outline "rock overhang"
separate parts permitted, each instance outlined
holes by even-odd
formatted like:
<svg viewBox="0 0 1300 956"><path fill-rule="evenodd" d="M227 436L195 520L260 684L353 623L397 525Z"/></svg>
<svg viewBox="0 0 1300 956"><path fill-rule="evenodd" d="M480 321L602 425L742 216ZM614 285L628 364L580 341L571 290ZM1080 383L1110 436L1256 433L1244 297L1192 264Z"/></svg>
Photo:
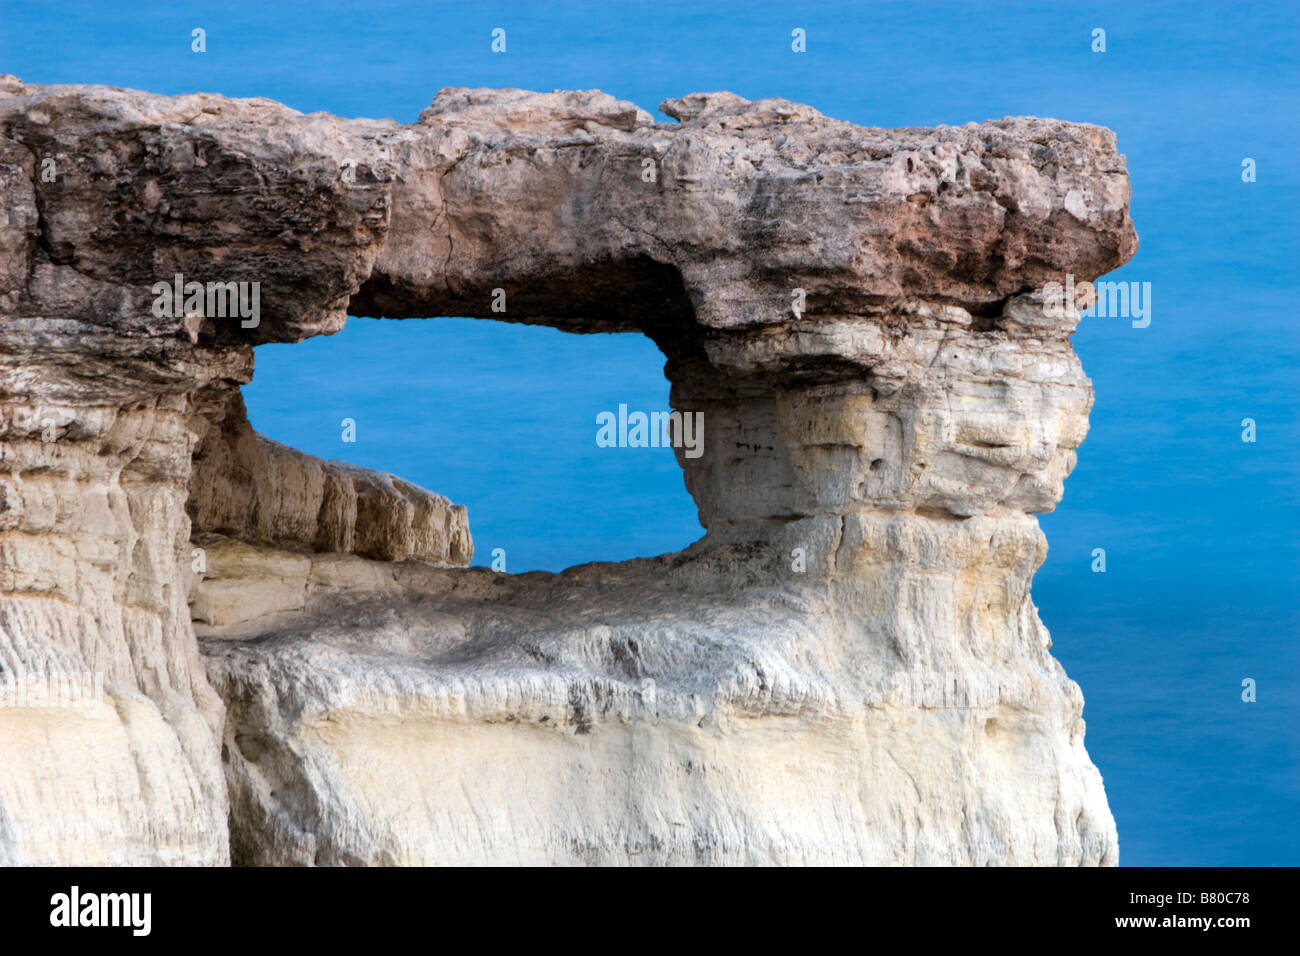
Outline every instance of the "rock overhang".
<svg viewBox="0 0 1300 956"><path fill-rule="evenodd" d="M445 89L414 125L301 114L267 100L229 100L205 93L173 98L104 88L24 86L10 82L3 121L7 136L34 157L63 161L64 175L49 182L30 174L36 217L10 241L38 239L50 260L122 289L141 334L161 332L147 316L148 287L175 274L261 282L264 320L256 329L204 328L200 343L255 344L338 330L347 311L399 317L465 315L605 330L653 327L653 301L677 321L721 330L785 323L793 288L803 288L808 316L881 313L916 298L959 306L975 314L997 313L1005 300L1070 274L1090 280L1122 264L1137 246L1127 209L1129 182L1111 132L1099 127L1025 117L954 127L887 130L853 126L784 100L747 101L730 94L694 94L662 104L680 123L654 123L635 105L601 94ZM506 290L507 311L492 311L492 290Z"/></svg>

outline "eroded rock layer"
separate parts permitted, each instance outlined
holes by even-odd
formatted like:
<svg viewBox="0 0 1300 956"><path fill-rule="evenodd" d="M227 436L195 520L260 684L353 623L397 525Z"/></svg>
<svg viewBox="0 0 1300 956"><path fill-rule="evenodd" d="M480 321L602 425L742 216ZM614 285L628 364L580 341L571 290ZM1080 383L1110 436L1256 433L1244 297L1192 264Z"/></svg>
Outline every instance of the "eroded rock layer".
<svg viewBox="0 0 1300 956"><path fill-rule="evenodd" d="M1053 658L1029 588L1047 547L1033 514L1054 508L1086 430L1092 391L1068 342L1078 313L1046 306L1045 283L1094 279L1133 255L1128 178L1109 130L1025 117L936 129L877 130L832 120L796 103L700 93L662 104L668 123L602 93L444 90L414 124L302 115L270 101L24 84L0 79L0 538L0 667L5 675L99 673L103 692L79 706L10 691L0 716L0 861L44 863L663 863L1114 864L1119 851L1100 777L1083 748L1082 695ZM683 553L513 577L475 568L465 510L396 478L310 457L254 433L238 391L252 376L252 346L338 332L348 314L401 318L464 315L649 335L665 353L674 409L703 416L702 455L677 454L707 534ZM159 304L159 290L194 281L220 294L192 301Z"/></svg>

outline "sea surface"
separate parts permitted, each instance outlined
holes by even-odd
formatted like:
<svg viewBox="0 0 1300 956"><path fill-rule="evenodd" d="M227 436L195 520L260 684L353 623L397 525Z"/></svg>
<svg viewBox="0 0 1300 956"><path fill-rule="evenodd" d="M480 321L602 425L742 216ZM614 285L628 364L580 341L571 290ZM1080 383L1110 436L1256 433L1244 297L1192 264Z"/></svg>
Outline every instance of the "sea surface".
<svg viewBox="0 0 1300 956"><path fill-rule="evenodd" d="M36 83L101 83L171 93L199 91L274 98L300 110L413 121L441 87L599 88L647 108L685 92L727 89L750 98L781 96L866 126L924 126L1027 114L1103 124L1115 130L1131 176L1140 252L1110 279L1151 283L1151 325L1142 329L1121 318L1085 318L1073 342L1097 391L1089 434L1059 510L1041 519L1051 548L1033 589L1059 659L1085 692L1088 749L1104 777L1125 865L1300 864L1300 659L1297 369L1300 365L1300 208L1300 25L1297 3L881 4L489 3L140 3L92 6L3 1L0 5L0 69ZM702 533L670 450L597 448L594 417L603 410L667 408L668 389L657 348L640 336L573 336L555 330L464 319L352 321L336 336L258 349L256 380L245 390L252 423L264 434L315 454L393 472L467 505L480 564L501 548L510 572L677 551ZM506 28L506 53L489 51L494 27ZM792 29L806 30L807 53L790 51ZM191 29L206 30L206 53L191 52ZM356 421L356 443L341 442L343 418ZM1106 30L1106 52L1092 52L1094 29ZM1242 182L1245 158L1255 160L1256 182ZM1256 441L1243 442L1243 419L1255 420ZM1106 572L1093 572L1095 548L1105 549ZM1242 701L1244 679L1255 681L1255 702Z"/></svg>

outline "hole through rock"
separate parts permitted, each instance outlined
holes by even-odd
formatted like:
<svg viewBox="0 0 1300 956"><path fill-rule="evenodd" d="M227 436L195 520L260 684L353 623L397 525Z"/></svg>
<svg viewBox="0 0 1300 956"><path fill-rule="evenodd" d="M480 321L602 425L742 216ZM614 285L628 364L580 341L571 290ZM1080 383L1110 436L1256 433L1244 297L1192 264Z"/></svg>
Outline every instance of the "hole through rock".
<svg viewBox="0 0 1300 956"><path fill-rule="evenodd" d="M468 318L378 319L351 317L341 332L296 343L258 346L254 379L242 389L251 425L261 434L309 454L391 473L467 507L475 549L473 565L492 566L495 549L504 549L506 571L555 570L590 561L618 561L681 550L704 533L671 447L597 447L597 414L624 406L645 412L670 410L663 354L649 338L637 333L574 334L553 328ZM354 441L345 441L345 420L352 420Z"/></svg>

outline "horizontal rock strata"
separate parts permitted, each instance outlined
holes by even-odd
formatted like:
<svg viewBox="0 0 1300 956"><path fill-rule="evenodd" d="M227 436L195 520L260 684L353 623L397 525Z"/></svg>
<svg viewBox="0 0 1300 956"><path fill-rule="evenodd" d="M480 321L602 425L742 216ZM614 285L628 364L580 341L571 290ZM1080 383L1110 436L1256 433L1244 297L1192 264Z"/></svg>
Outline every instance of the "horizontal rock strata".
<svg viewBox="0 0 1300 956"><path fill-rule="evenodd" d="M931 129L878 130L843 123L791 102L699 93L662 104L670 123L599 92L444 90L413 125L299 114L271 101L158 95L98 87L29 86L4 77L0 94L0 640L3 672L102 673L102 695L87 704L0 707L0 863L615 863L1115 864L1119 850L1100 778L1083 748L1082 696L1054 659L1029 588L1047 547L1033 514L1055 508L1085 432L1092 391L1068 342L1078 313L1043 299L1048 282L1094 280L1134 254L1128 178L1110 131L1030 117ZM238 391L252 376L252 347L339 331L348 314L395 318L463 315L650 336L664 352L674 408L704 416L703 455L677 453L707 535L679 555L521 576L474 569L466 510L396 478L310 457L254 433ZM217 297L159 306L159 289L193 280Z"/></svg>
<svg viewBox="0 0 1300 956"><path fill-rule="evenodd" d="M248 422L238 390L220 389L223 401L209 414L196 416L191 422L203 430L193 453L188 507L192 531L231 534L242 539L299 550L353 553L385 562L413 558L439 563L467 565L473 552L465 508L393 476L337 462L325 462L258 435Z"/></svg>

